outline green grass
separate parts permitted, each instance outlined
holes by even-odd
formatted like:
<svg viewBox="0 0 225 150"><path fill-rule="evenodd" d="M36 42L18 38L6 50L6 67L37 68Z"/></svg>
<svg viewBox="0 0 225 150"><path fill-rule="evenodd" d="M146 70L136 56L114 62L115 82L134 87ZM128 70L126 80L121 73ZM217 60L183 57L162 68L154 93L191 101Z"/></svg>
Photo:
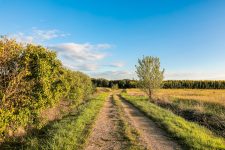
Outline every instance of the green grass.
<svg viewBox="0 0 225 150"><path fill-rule="evenodd" d="M222 104L211 101L205 101L193 99L175 98L174 97L169 100L158 99L154 101L157 105L163 108L165 108L182 117L189 121L195 122L206 127L213 132L222 137L225 138L225 108ZM142 99L149 99L145 96L136 96L137 98Z"/></svg>
<svg viewBox="0 0 225 150"><path fill-rule="evenodd" d="M89 134L90 134L92 127L93 124L100 110L100 109L103 105L105 100L108 95L108 93L102 93L97 96L91 99L86 103L82 105L77 109L73 112L67 116L61 119L62 120L55 121L51 123L42 129L38 132L35 132L35 134L29 135L25 138L23 140L21 143L12 142L9 144L2 144L5 146L1 148L4 149L24 149L33 150L40 149L47 150L45 149L58 150L62 150L79 149L83 147Z"/></svg>
<svg viewBox="0 0 225 150"><path fill-rule="evenodd" d="M117 126L119 133L117 133L123 136L123 137L127 142L126 148L124 149L131 150L142 150L146 149L142 144L141 146L139 134L137 130L130 124L126 115L125 116L125 112L121 102L118 96L114 95L113 96L113 101L117 109L118 114L119 116L119 120Z"/></svg>
<svg viewBox="0 0 225 150"><path fill-rule="evenodd" d="M185 99L177 98L172 101L172 104L184 109L188 109L199 110L205 113L206 113L222 117L225 117L225 106L222 105L217 103L210 102L206 102L200 101L193 99Z"/></svg>
<svg viewBox="0 0 225 150"><path fill-rule="evenodd" d="M212 150L216 149L220 150L225 149L225 140L222 138L217 137L209 130L195 123L187 121L181 117L178 116L174 114L170 111L162 108L140 97L139 98L122 93L121 96L136 107L146 114L147 116L153 120L168 132L173 138L177 139L180 144L185 146L188 149L208 150Z"/></svg>

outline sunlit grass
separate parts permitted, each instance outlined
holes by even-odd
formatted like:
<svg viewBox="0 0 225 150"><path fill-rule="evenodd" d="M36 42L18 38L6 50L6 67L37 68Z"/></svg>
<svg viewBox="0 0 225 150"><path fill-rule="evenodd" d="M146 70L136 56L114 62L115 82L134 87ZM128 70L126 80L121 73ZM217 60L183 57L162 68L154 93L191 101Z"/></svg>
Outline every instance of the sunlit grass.
<svg viewBox="0 0 225 150"><path fill-rule="evenodd" d="M17 141L10 141L1 145L0 149L17 149L38 150L42 149L45 150L49 149L54 150L62 150L79 149L83 147L88 137L95 119L104 103L105 100L109 93L102 93L92 98L87 102L81 105L76 109L68 115L64 117L60 120L51 122L39 131L33 133L24 137L22 141L21 140Z"/></svg>
<svg viewBox="0 0 225 150"><path fill-rule="evenodd" d="M211 89L210 90L204 89L160 89L156 91L155 90L154 97L156 99L170 100L179 99L189 99L196 100L204 102L210 102L217 103L221 104L225 106L225 90ZM141 90L137 89L127 89L128 94L139 95L144 95L144 94Z"/></svg>
<svg viewBox="0 0 225 150"><path fill-rule="evenodd" d="M190 122L172 113L172 112L162 108L152 103L151 103L146 99L139 97L130 96L126 94L122 94L123 98L124 98L138 108L157 123L175 138L179 140L181 144L185 145L187 148L192 149L200 149L204 150L211 149L225 149L225 142L223 138L216 137L212 132L205 128L195 123Z"/></svg>

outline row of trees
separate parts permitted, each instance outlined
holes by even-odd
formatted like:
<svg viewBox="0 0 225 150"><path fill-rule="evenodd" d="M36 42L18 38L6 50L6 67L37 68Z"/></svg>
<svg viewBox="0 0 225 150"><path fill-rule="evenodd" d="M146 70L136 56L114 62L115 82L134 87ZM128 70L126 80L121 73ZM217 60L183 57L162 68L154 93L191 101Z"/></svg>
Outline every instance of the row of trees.
<svg viewBox="0 0 225 150"><path fill-rule="evenodd" d="M175 88L179 88L177 89L181 88L196 89L225 89L225 81L213 80L209 81L211 80L204 80L206 81L202 80L198 81L199 80L166 80L168 81L163 81L163 88L168 89Z"/></svg>
<svg viewBox="0 0 225 150"><path fill-rule="evenodd" d="M33 125L38 122L39 115L42 110L55 105L63 98L68 100L72 106L78 105L80 103L92 92L92 83L90 78L86 75L80 72L72 71L64 68L61 63L57 58L56 53L49 50L43 47L30 44L25 45L2 37L0 40L0 136L3 136L7 134L8 129L15 130L19 127L24 127L30 124Z"/></svg>
<svg viewBox="0 0 225 150"><path fill-rule="evenodd" d="M225 81L213 80L212 81L208 80L169 80L165 80L164 82L163 80L161 87L165 89L225 89ZM127 79L121 80L108 80L100 78L98 79L92 79L93 84L97 87L107 87L111 88L114 85L118 85L118 87L123 89L128 88L138 88L139 82L136 80L131 80Z"/></svg>
<svg viewBox="0 0 225 150"><path fill-rule="evenodd" d="M138 82L135 80L124 79L122 80L109 80L102 78L96 79L92 78L92 82L95 87L105 87L112 88L114 86L119 86L117 87L122 89L129 88L137 88L138 86L137 87Z"/></svg>

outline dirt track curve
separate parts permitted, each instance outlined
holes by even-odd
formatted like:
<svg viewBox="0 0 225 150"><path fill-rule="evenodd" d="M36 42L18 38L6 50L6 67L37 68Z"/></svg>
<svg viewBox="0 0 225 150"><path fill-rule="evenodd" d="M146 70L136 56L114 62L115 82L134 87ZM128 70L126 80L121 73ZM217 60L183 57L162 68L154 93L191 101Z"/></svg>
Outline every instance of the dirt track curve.
<svg viewBox="0 0 225 150"><path fill-rule="evenodd" d="M156 125L153 121L148 118L136 108L129 103L123 100L122 99L122 104L127 115L130 118L131 122L135 128L139 131L140 135L140 136L147 144L149 148L149 149L156 150L180 150L181 148L178 144L168 137L166 133Z"/></svg>
<svg viewBox="0 0 225 150"><path fill-rule="evenodd" d="M116 126L116 121L118 120L118 116L116 110L116 108L112 101L113 101L112 96L110 96L110 97L105 103L97 119L93 130L87 142L87 146L86 146L85 150L120 150L124 149L124 145L126 145L125 141L119 138Z"/></svg>
<svg viewBox="0 0 225 150"><path fill-rule="evenodd" d="M125 141L119 137L123 137L122 136L118 136L118 132L116 126L116 121L118 121L118 115L116 111L116 107L113 103L113 100L111 95L110 98L108 98L99 114L94 126L93 130L88 140L86 145L85 150L121 150L126 149L126 145L127 145L126 141ZM181 149L179 145L167 136L165 132L161 129L157 127L155 123L148 118L137 109L126 101L122 100L122 105L127 116L131 123L133 127L135 127L140 134L140 138L147 144L148 149L155 150L174 150Z"/></svg>

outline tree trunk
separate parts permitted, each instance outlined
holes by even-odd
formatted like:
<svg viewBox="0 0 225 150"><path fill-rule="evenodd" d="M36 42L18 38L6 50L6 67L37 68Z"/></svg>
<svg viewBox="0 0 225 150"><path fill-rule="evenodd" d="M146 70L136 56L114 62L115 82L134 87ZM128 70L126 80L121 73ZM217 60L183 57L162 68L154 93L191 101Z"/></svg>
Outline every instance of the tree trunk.
<svg viewBox="0 0 225 150"><path fill-rule="evenodd" d="M149 92L148 97L149 95L149 101L152 101L152 92L150 88L149 87Z"/></svg>

